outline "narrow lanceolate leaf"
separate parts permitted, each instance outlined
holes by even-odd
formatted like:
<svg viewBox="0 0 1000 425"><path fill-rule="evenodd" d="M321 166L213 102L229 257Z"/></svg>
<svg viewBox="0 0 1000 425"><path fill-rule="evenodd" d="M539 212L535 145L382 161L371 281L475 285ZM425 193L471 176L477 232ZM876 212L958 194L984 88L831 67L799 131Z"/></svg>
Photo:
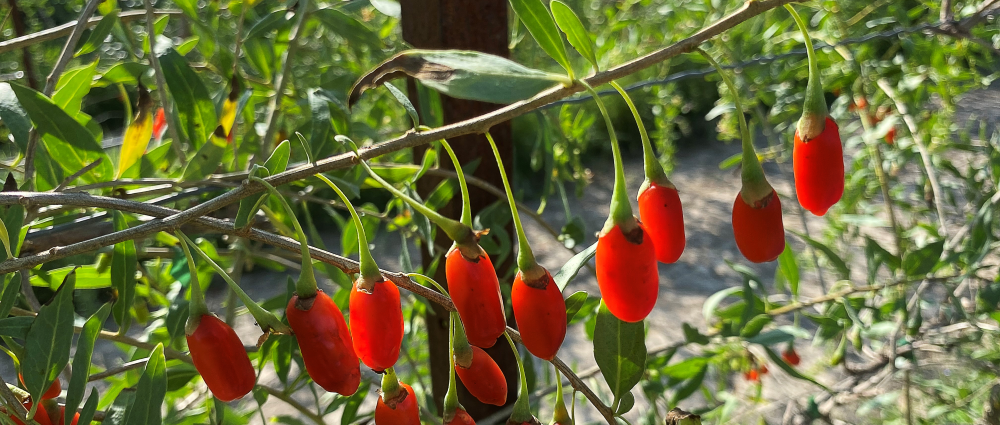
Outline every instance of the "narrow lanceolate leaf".
<svg viewBox="0 0 1000 425"><path fill-rule="evenodd" d="M559 28L565 33L570 44L587 60L593 65L595 71L600 70L595 52L595 47L594 42L589 33L576 13L568 6L560 0L553 0L550 5L554 19Z"/></svg>
<svg viewBox="0 0 1000 425"><path fill-rule="evenodd" d="M509 0L518 17L544 51L566 69L567 73L572 77L573 73L565 48L563 41L552 17L541 0Z"/></svg>
<svg viewBox="0 0 1000 425"><path fill-rule="evenodd" d="M17 300L20 289L20 279L14 279L16 274L9 273L3 277L3 288L0 292L0 317L7 317Z"/></svg>
<svg viewBox="0 0 1000 425"><path fill-rule="evenodd" d="M122 425L126 423L128 413L135 400L137 392L135 388L124 388L118 395L112 404L105 413L105 419L101 425Z"/></svg>
<svg viewBox="0 0 1000 425"><path fill-rule="evenodd" d="M89 131L50 99L38 92L29 88L14 84L11 86L20 103L27 112L39 133L43 138L45 147L52 157L69 175L77 171L98 159L103 159L102 163L84 175L92 178L84 178L85 181L97 181L104 177L111 177L113 170L109 160L100 145Z"/></svg>
<svg viewBox="0 0 1000 425"><path fill-rule="evenodd" d="M74 57L76 57L93 52L100 46L111 32L118 20L118 11L114 11L104 16L95 28L91 32L88 38L79 48Z"/></svg>
<svg viewBox="0 0 1000 425"><path fill-rule="evenodd" d="M131 240L115 244L112 257L111 274L112 285L118 293L118 299L113 305L113 316L123 332L127 331L131 323L131 317L129 312L133 304L136 292L136 283L135 274L138 266L134 241ZM116 231L126 230L128 226L122 213L115 210L113 214L114 227Z"/></svg>
<svg viewBox="0 0 1000 425"><path fill-rule="evenodd" d="M3 245L8 258L13 258L14 256L11 249L10 239L8 233L7 228L3 221L0 219L0 241Z"/></svg>
<svg viewBox="0 0 1000 425"><path fill-rule="evenodd" d="M96 72L98 61L95 61L89 65L84 66L67 70L59 79L51 100L70 116L75 116L80 112L83 99L89 92L93 83L93 79Z"/></svg>
<svg viewBox="0 0 1000 425"><path fill-rule="evenodd" d="M566 298L565 305L566 303L567 323L570 323L586 302L588 297L587 291L579 291Z"/></svg>
<svg viewBox="0 0 1000 425"><path fill-rule="evenodd" d="M784 251L778 256L778 273L776 273L776 280L780 280L789 284L792 295L797 297L800 279L799 267L796 261L795 254L792 250L790 244L786 243Z"/></svg>
<svg viewBox="0 0 1000 425"><path fill-rule="evenodd" d="M404 107L412 121L413 128L417 128L419 125L419 117L415 107L406 95L400 90L391 84L387 82L384 85L398 102Z"/></svg>
<svg viewBox="0 0 1000 425"><path fill-rule="evenodd" d="M311 133L308 142L308 153L311 158L317 159L320 154L326 150L326 146L329 142L332 136L331 112L329 104L329 100L319 88L308 92L307 97L311 113Z"/></svg>
<svg viewBox="0 0 1000 425"><path fill-rule="evenodd" d="M135 395L135 399L126 413L125 425L158 425L162 424L161 409L166 392L167 382L163 344L159 343L150 355L143 374L140 378Z"/></svg>
<svg viewBox="0 0 1000 425"><path fill-rule="evenodd" d="M221 160L226 151L227 143L225 131L222 126L218 126L210 142L202 145L188 163L183 174L183 180L188 181L194 181L201 180L214 172L219 168Z"/></svg>
<svg viewBox="0 0 1000 425"><path fill-rule="evenodd" d="M15 143L23 153L26 148L28 139L28 135L31 128L31 121L27 113L21 105L10 84L6 83L0 83L0 119L10 132L13 137Z"/></svg>
<svg viewBox="0 0 1000 425"><path fill-rule="evenodd" d="M120 178L129 168L138 163L145 152L151 137L153 129L152 121L152 111L153 103L150 95L144 86L140 85L138 97L138 110L133 120L126 129L123 140L119 158L118 169L116 173L116 179Z"/></svg>
<svg viewBox="0 0 1000 425"><path fill-rule="evenodd" d="M0 336L7 336L21 339L25 339L30 328L34 321L34 317L23 317L17 316L15 317L9 317L0 319Z"/></svg>
<svg viewBox="0 0 1000 425"><path fill-rule="evenodd" d="M638 383L644 371L646 355L646 348L644 344L644 326L642 322L628 323L620 320L610 313L603 301L599 308L595 326L594 343L595 359L616 400L620 399Z"/></svg>
<svg viewBox="0 0 1000 425"><path fill-rule="evenodd" d="M829 392L831 390L813 378L803 374L785 362L780 355L767 346L763 346L764 349L767 355L773 363L778 365L784 372L795 378L810 382Z"/></svg>
<svg viewBox="0 0 1000 425"><path fill-rule="evenodd" d="M168 49L162 52L157 52L167 87L174 100L177 110L177 117L181 129L195 148L199 148L210 140L211 136L217 125L216 111L206 88L203 82L188 64L185 58L173 49Z"/></svg>
<svg viewBox="0 0 1000 425"><path fill-rule="evenodd" d="M80 424L89 424L91 423L97 408L100 397L97 389L95 387L91 392L82 410L81 410L79 419L76 423ZM67 415L68 418L73 416Z"/></svg>
<svg viewBox="0 0 1000 425"><path fill-rule="evenodd" d="M588 248L573 256L556 274L553 279L562 291L566 286L590 260L595 256L596 252L597 244L595 243Z"/></svg>
<svg viewBox="0 0 1000 425"><path fill-rule="evenodd" d="M290 157L290 143L286 140L277 146L270 156L265 162L263 169L257 169L257 176L262 178L285 171ZM256 213L260 206L265 195L261 194L245 198L241 200L234 227L238 229L244 227L250 223L251 219Z"/></svg>
<svg viewBox="0 0 1000 425"><path fill-rule="evenodd" d="M83 400L89 376L89 370L94 349L95 342L104 321L108 315L110 310L106 304L101 310L87 320L79 337L73 361L73 372L69 384L66 399L66 406L65 425L71 425L73 414Z"/></svg>
<svg viewBox="0 0 1000 425"><path fill-rule="evenodd" d="M447 51L410 50L400 53L384 62L358 80L352 88L348 101L349 106L353 105L366 90L377 87L387 81L407 76L419 79L423 84L449 96L463 99L506 104L529 98L558 82L567 82L566 77L529 68L501 57L477 52L452 50Z"/></svg>
<svg viewBox="0 0 1000 425"><path fill-rule="evenodd" d="M23 379L26 388L34 400L38 400L68 363L74 331L73 325L74 313L72 302L75 285L75 277L71 272L57 292L50 304L42 306L28 332L25 341L25 354L21 361Z"/></svg>

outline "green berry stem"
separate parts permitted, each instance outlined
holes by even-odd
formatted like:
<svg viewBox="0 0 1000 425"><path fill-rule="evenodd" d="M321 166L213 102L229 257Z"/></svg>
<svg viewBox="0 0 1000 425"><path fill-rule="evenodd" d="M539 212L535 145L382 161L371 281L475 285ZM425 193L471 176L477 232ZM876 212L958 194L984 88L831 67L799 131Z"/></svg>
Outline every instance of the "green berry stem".
<svg viewBox="0 0 1000 425"><path fill-rule="evenodd" d="M556 368L555 380L557 384L556 401L553 414L553 425L574 425L574 421L567 409L564 401L563 390L562 377L557 367Z"/></svg>
<svg viewBox="0 0 1000 425"><path fill-rule="evenodd" d="M539 266L535 259L532 251L528 242L523 228L512 192L498 148L490 133L487 131L485 135L493 151L502 180L511 212L515 226L518 240L518 252L517 261L518 269L523 273L531 273L539 271ZM544 270L542 270L542 275L544 275Z"/></svg>
<svg viewBox="0 0 1000 425"><path fill-rule="evenodd" d="M442 139L440 142L448 154L452 161L459 181L463 202L460 222L470 228L472 227L472 221L471 206L468 189L463 169L456 155L450 145L446 140Z"/></svg>
<svg viewBox="0 0 1000 425"><path fill-rule="evenodd" d="M639 130L643 148L644 164L644 169L646 180L645 187L649 183L655 183L662 186L674 187L666 175L661 164L657 159L646 129L639 113L633 101L626 91L616 81L611 81L609 84L620 93L630 110L637 124Z"/></svg>
<svg viewBox="0 0 1000 425"><path fill-rule="evenodd" d="M519 353L515 344L509 334L505 332L504 334L514 353L517 362L520 375L520 391L518 397L513 406L513 411L508 423L512 422L517 424L530 423L534 421L534 417L530 410L529 397L529 393L527 385L526 373Z"/></svg>
<svg viewBox="0 0 1000 425"><path fill-rule="evenodd" d="M636 225L636 221L633 215L627 192L623 162L616 133L606 107L597 92L583 80L578 80L594 99L605 121L611 142L614 159L615 175L614 187L610 207L610 215L601 233L609 232L615 225L622 226L622 232L631 231Z"/></svg>
<svg viewBox="0 0 1000 425"><path fill-rule="evenodd" d="M365 161L359 159L360 163L374 180L391 193L401 199L437 225L454 241L459 244L475 243L475 234L470 226L446 217L429 208L400 191L375 173Z"/></svg>
<svg viewBox="0 0 1000 425"><path fill-rule="evenodd" d="M203 291L198 278L198 273L196 264L183 234L179 230L174 233L181 240L180 244L188 264L190 275L190 312L185 331L189 335L194 333L200 323L201 317L210 313L205 300Z"/></svg>
<svg viewBox="0 0 1000 425"><path fill-rule="evenodd" d="M393 367L388 367L382 377L381 385L382 397L383 400L389 400L398 396L401 391L405 391L399 382Z"/></svg>
<svg viewBox="0 0 1000 425"><path fill-rule="evenodd" d="M251 315L264 332L273 331L283 334L291 334L291 329L286 325L272 313L264 309L253 300L233 279L228 273L204 252L183 232L177 231L176 233L179 238L197 253L199 257L213 268L225 281L247 308ZM196 279L193 275L191 279Z"/></svg>
<svg viewBox="0 0 1000 425"><path fill-rule="evenodd" d="M342 190L334 183L322 174L316 174L317 177L324 182L334 190L348 208L357 230L359 244L360 282L359 288L369 292L371 291L374 284L384 280L377 264L371 254L368 243L363 224L358 214L353 206Z"/></svg>
<svg viewBox="0 0 1000 425"><path fill-rule="evenodd" d="M767 181L763 170L754 148L751 135L741 103L739 92L729 75L712 56L700 48L696 49L717 71L732 94L736 113L740 124L742 143L742 171L741 175L743 187L741 191L741 195L748 205L753 205L772 193L773 189Z"/></svg>
<svg viewBox="0 0 1000 425"><path fill-rule="evenodd" d="M825 120L829 113L824 94L817 56L805 22L792 5L786 3L785 8L788 10L803 36L807 51L809 72L802 117L797 124L797 129L803 140L810 140L818 136L823 130L825 126Z"/></svg>
<svg viewBox="0 0 1000 425"><path fill-rule="evenodd" d="M459 320L457 312L452 312L450 316L450 338L452 342L449 346L449 360L450 364L449 377L449 384L443 404L443 422L446 423L450 421L454 418L455 412L459 405L457 394L457 387L455 367L455 355L454 344L456 332L456 324Z"/></svg>
<svg viewBox="0 0 1000 425"><path fill-rule="evenodd" d="M459 365L463 367L469 367L472 361L473 353L471 345L468 341L463 324L456 312L452 312L452 320L456 321L454 335L451 339L451 344L452 354ZM448 295L448 292L438 283L433 278L417 273L407 273L406 275L412 279L417 277L430 283L440 291L443 295Z"/></svg>
<svg viewBox="0 0 1000 425"><path fill-rule="evenodd" d="M318 287L313 268L307 238L291 207L281 194L270 184L264 180L255 176L251 176L250 180L261 184L267 188L270 194L276 197L281 203L287 214L291 216L293 225L296 233L296 237L300 243L301 247L301 272L298 280L296 283L296 294L301 298L310 298L315 297L318 291Z"/></svg>

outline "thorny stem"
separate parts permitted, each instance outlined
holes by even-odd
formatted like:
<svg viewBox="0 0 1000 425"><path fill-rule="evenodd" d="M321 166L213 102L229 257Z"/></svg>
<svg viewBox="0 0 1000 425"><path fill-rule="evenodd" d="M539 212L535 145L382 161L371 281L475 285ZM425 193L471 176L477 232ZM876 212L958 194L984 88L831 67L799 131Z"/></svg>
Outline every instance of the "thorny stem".
<svg viewBox="0 0 1000 425"><path fill-rule="evenodd" d="M809 72L807 87L803 109L803 113L797 125L798 132L803 141L808 141L818 136L823 130L825 126L825 120L829 113L824 94L818 63L818 59L806 24L791 4L783 6L788 10L803 36L807 51Z"/></svg>
<svg viewBox="0 0 1000 425"><path fill-rule="evenodd" d="M657 159L648 134L641 117L633 101L626 91L616 81L611 81L609 84L620 93L633 115L640 133L643 149L644 165L644 169L646 180L643 184L643 189L640 189L640 194L649 183L655 183L661 186L674 187L666 175L661 164Z"/></svg>
<svg viewBox="0 0 1000 425"><path fill-rule="evenodd" d="M471 206L467 184L463 169L455 153L448 142L443 139L439 141L447 152L453 163L455 169L455 173L459 182L462 196L462 200L461 223L470 228L472 227L472 221Z"/></svg>
<svg viewBox="0 0 1000 425"><path fill-rule="evenodd" d="M315 175L334 190L348 208L354 222L359 241L359 258L361 279L359 279L359 288L370 292L373 284L383 280L382 276L377 264L372 256L363 224L358 214L347 197L338 186L322 174ZM367 287L362 288L360 287L362 283Z"/></svg>
<svg viewBox="0 0 1000 425"><path fill-rule="evenodd" d="M741 103L739 92L729 75L710 54L700 48L696 49L717 71L732 95L736 114L740 124L742 143L742 180L743 186L740 195L747 204L753 206L772 193L773 189L767 181L753 145L751 135Z"/></svg>
<svg viewBox="0 0 1000 425"><path fill-rule="evenodd" d="M612 147L614 160L615 178L610 208L610 215L602 230L602 235L608 232L615 226L620 226L623 233L627 233L634 229L637 224L632 212L631 205L628 197L622 157L616 133L606 107L595 90L584 80L577 81L585 88L595 101L605 121Z"/></svg>
<svg viewBox="0 0 1000 425"><path fill-rule="evenodd" d="M535 419L530 410L529 397L526 374L522 360L517 348L509 334L505 332L504 334L514 353L518 366L520 377L520 390L519 395L514 404L512 413L508 423L518 423L516 424L530 423Z"/></svg>
<svg viewBox="0 0 1000 425"><path fill-rule="evenodd" d="M294 214L294 210L290 206L285 198L278 193L277 189L266 181L258 177L251 175L250 180L261 184L266 187L268 191L280 201L286 212L290 217L301 246L302 264L302 269L298 280L296 283L296 294L301 298L311 298L317 295L318 288L309 251L306 235ZM358 232L364 232L360 228Z"/></svg>
<svg viewBox="0 0 1000 425"><path fill-rule="evenodd" d="M272 331L283 334L291 334L291 330L285 325L272 313L262 308L234 281L230 275L195 244L187 235L180 231L175 233L188 245L224 279L232 290L236 292L237 297L243 302L252 316L265 333Z"/></svg>
<svg viewBox="0 0 1000 425"><path fill-rule="evenodd" d="M210 313L205 300L203 291L198 278L198 271L193 257L187 243L187 237L179 230L174 233L181 240L180 244L188 264L190 275L190 290L191 308L185 331L189 335L193 334L200 323L201 317Z"/></svg>
<svg viewBox="0 0 1000 425"><path fill-rule="evenodd" d="M487 131L485 135L493 151L502 180L515 226L518 240L518 248L517 265L520 272L527 274L539 274L544 277L544 270L540 268L534 257L533 253L528 242L523 228L512 192L498 148L490 133Z"/></svg>

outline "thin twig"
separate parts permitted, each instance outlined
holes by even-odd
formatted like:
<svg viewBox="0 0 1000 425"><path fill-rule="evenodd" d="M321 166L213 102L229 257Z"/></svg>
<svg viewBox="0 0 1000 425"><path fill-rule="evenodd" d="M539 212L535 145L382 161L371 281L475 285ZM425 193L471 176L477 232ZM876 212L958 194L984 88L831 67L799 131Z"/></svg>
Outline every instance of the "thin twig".
<svg viewBox="0 0 1000 425"><path fill-rule="evenodd" d="M35 44L59 38L70 34L79 21L72 21L61 25L0 42L0 54L31 46ZM130 22L145 17L145 12L141 10L135 11L124 11L119 14L119 20L124 23ZM183 12L179 10L158 10L154 13L159 16L168 15L182 15ZM95 17L90 19L86 23L86 27L92 27L96 25L101 21L101 17Z"/></svg>
<svg viewBox="0 0 1000 425"><path fill-rule="evenodd" d="M55 192L59 192L63 190L71 183L84 174L88 172L97 166L103 161L103 157L101 157L82 168L70 176L63 180L57 187L52 190Z"/></svg>
<svg viewBox="0 0 1000 425"><path fill-rule="evenodd" d="M137 369L145 366L149 359L148 357L142 359L134 360L123 364L117 367L111 368L104 371L92 374L88 378L88 382L93 382L131 370Z"/></svg>
<svg viewBox="0 0 1000 425"><path fill-rule="evenodd" d="M258 385L257 388L261 389L278 399L283 401L303 414L318 425L324 425L325 423L322 417L288 395L281 391L272 387L263 385Z"/></svg>
<svg viewBox="0 0 1000 425"><path fill-rule="evenodd" d="M167 89L165 79L155 48L156 40L155 25L155 15L151 0L144 0L147 36L147 40L149 51L149 60L154 70L154 75L157 85L156 93L162 109L163 109L165 121L167 122L167 129L172 140L171 147L177 157L179 162L182 167L186 166L187 160L186 155L181 145L186 141L181 138L182 132L170 123L177 122L171 120L172 110L169 103L170 99Z"/></svg>

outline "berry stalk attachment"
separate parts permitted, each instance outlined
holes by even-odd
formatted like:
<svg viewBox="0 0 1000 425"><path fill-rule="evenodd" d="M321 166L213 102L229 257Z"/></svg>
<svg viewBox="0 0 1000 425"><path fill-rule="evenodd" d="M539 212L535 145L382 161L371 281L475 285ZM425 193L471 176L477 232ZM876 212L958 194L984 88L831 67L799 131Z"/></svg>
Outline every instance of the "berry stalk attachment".
<svg viewBox="0 0 1000 425"><path fill-rule="evenodd" d="M351 290L349 305L350 324L353 328L352 337L355 350L363 363L378 373L392 367L398 360L404 329L399 290L396 285L384 278L371 254L363 224L355 209L341 189L324 175L318 173L316 176L334 190L347 207L352 217L358 235L360 272Z"/></svg>
<svg viewBox="0 0 1000 425"><path fill-rule="evenodd" d="M530 411L529 394L525 369L519 353L510 335L505 333L506 338L514 353L518 366L520 377L520 389L518 397L513 406L513 410L511 415L507 422L507 425L540 425L540 423Z"/></svg>
<svg viewBox="0 0 1000 425"><path fill-rule="evenodd" d="M719 65L711 55L699 48L697 51L717 70L733 97L736 112L740 125L743 151L742 156L742 187L734 203L732 221L734 235L738 249L748 260L758 263L773 261L783 252L785 246L784 231L779 197L767 180L752 143L752 139L741 104L739 93L727 72Z"/></svg>
<svg viewBox="0 0 1000 425"><path fill-rule="evenodd" d="M633 215L627 192L623 163L616 134L606 108L596 91L583 81L579 81L595 100L607 126L614 156L615 178L609 217L598 239L596 253L596 264L597 278L602 297L613 315L623 321L632 323L641 321L653 310L658 294L658 275L654 242L644 227Z"/></svg>
<svg viewBox="0 0 1000 425"><path fill-rule="evenodd" d="M406 425L420 425L419 410L415 395L410 385L399 382L393 368L387 368L381 382L381 393L375 411L375 422L381 424Z"/></svg>
<svg viewBox="0 0 1000 425"><path fill-rule="evenodd" d="M556 354L565 338L567 325L565 300L549 271L536 262L522 226L515 202L499 151L490 133L486 131L485 136L489 142L495 156L501 176L516 230L518 241L517 272L513 281L511 293L512 307L525 347L534 355L545 360L551 360Z"/></svg>

